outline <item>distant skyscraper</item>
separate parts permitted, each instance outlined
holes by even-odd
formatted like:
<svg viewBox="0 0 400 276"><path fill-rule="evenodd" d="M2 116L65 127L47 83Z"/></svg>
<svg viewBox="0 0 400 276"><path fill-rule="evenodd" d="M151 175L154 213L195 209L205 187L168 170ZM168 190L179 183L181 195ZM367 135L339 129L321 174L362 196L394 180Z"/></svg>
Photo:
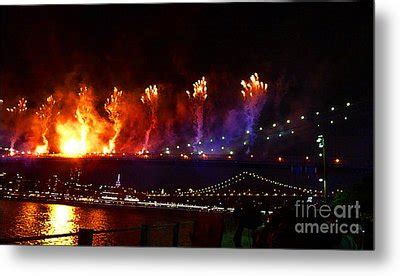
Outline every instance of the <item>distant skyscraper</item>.
<svg viewBox="0 0 400 276"><path fill-rule="evenodd" d="M118 174L116 182L116 184L115 184L118 189L121 185L120 180L120 174Z"/></svg>

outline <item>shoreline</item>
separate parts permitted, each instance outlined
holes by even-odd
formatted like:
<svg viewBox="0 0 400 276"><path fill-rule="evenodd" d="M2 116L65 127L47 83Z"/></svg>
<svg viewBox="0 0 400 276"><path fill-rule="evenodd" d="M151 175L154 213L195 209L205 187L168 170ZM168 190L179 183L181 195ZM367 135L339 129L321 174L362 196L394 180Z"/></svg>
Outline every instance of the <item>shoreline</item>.
<svg viewBox="0 0 400 276"><path fill-rule="evenodd" d="M0 201L9 201L26 202L46 204L51 204L64 205L76 207L102 208L112 208L119 209L123 208L130 209L135 209L145 211L155 210L174 211L193 213L218 214L227 215L232 213L227 211L221 212L217 212L209 210L205 211L203 210L180 208L170 208L158 206L151 206L129 205L108 204L104 203L87 203L71 201L47 200L34 199L6 198L0 198Z"/></svg>

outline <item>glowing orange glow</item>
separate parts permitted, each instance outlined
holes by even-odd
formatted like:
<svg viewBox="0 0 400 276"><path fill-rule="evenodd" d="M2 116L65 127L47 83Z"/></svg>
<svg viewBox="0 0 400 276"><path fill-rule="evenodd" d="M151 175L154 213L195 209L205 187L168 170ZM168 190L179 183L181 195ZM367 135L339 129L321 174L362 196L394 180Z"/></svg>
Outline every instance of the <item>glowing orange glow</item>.
<svg viewBox="0 0 400 276"><path fill-rule="evenodd" d="M79 155L83 155L87 153L86 136L86 131L83 126L79 132L79 125L76 123L69 123L65 124L58 124L56 130L60 137L60 151L63 155L70 156Z"/></svg>
<svg viewBox="0 0 400 276"><path fill-rule="evenodd" d="M44 154L48 153L48 143L44 142L46 143L44 145L40 145L36 146L35 150L35 154L41 155L39 154Z"/></svg>
<svg viewBox="0 0 400 276"><path fill-rule="evenodd" d="M77 225L75 222L76 215L75 213L76 207L61 205L51 204L46 208L48 208L47 212L50 219L48 227L44 230L46 230L46 235L60 234L65 233L69 233L77 231ZM62 239L62 244L74 244L74 237L72 236L70 237L66 237ZM53 240L49 239L50 240L42 242L45 244L58 244L61 242L57 239Z"/></svg>
<svg viewBox="0 0 400 276"><path fill-rule="evenodd" d="M80 143L80 141L73 139L69 139L71 140L67 140L62 146L62 152L67 154L68 155L75 155L82 154L86 153L86 149L85 145Z"/></svg>
<svg viewBox="0 0 400 276"><path fill-rule="evenodd" d="M104 132L105 134L107 125L101 117L96 113L93 102L93 98L90 91L86 86L80 90L77 106L75 113L75 120L59 121L56 126L56 131L59 137L59 149L61 154L65 156L77 156L95 152L103 152L108 146L107 144L101 136Z"/></svg>
<svg viewBox="0 0 400 276"><path fill-rule="evenodd" d="M338 158L336 158L335 160L335 164L336 162L337 164L341 162L342 161Z"/></svg>

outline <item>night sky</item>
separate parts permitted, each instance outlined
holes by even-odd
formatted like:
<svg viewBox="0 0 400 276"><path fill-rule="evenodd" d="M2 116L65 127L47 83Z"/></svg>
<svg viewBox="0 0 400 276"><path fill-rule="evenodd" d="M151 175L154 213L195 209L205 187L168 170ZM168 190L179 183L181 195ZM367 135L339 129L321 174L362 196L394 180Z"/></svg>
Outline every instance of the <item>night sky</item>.
<svg viewBox="0 0 400 276"><path fill-rule="evenodd" d="M37 107L44 97L58 89L66 88L75 90L83 83L90 85L101 99L105 98L114 85L133 93L141 93L147 85L157 82L165 92L165 107L174 105L174 96L182 93L191 87L193 82L205 75L209 82L209 109L219 114L221 105L227 109L240 100L240 80L248 78L251 73L256 72L269 84L269 93L266 106L260 119L266 123L317 109L326 110L332 105L342 105L348 101L359 104L358 112L349 126L336 129L332 136L337 140L331 150L355 158L372 161L373 143L373 5L367 1L360 3L279 3L224 4L103 5L65 6L0 7L0 95L5 102L12 101L21 96L27 96L30 106ZM302 153L303 145L287 142L285 150L297 155ZM311 132L304 140L310 142Z"/></svg>

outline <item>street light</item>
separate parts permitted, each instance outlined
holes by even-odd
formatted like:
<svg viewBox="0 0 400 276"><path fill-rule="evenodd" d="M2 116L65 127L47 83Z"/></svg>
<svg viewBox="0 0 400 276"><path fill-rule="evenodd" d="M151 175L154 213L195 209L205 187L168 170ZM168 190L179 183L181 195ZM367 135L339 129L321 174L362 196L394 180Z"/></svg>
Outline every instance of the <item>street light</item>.
<svg viewBox="0 0 400 276"><path fill-rule="evenodd" d="M321 133L321 135L318 135L316 142L318 143L318 147L322 149L323 165L323 192L325 200L326 202L327 186L327 182L326 163L326 158L325 141L324 137Z"/></svg>

